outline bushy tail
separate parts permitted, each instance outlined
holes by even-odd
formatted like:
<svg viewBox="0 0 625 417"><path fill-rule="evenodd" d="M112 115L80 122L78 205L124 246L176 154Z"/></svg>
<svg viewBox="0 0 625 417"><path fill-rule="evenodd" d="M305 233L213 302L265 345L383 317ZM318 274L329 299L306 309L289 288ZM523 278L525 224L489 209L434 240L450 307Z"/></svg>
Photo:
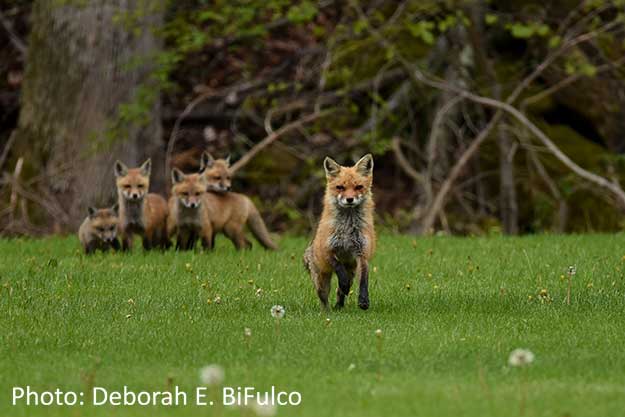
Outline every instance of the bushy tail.
<svg viewBox="0 0 625 417"><path fill-rule="evenodd" d="M277 246L271 239L269 233L263 220L260 214L256 208L253 204L251 204L250 211L247 223L252 233L259 242L267 249L273 250L277 250Z"/></svg>

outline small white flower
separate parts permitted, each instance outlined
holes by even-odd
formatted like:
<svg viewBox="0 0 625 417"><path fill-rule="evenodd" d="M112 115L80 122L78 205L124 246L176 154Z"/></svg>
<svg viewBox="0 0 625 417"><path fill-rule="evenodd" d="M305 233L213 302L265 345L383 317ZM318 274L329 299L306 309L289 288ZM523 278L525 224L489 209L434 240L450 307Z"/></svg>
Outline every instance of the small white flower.
<svg viewBox="0 0 625 417"><path fill-rule="evenodd" d="M576 267L574 266L569 266L568 269L568 274L572 276L576 274Z"/></svg>
<svg viewBox="0 0 625 417"><path fill-rule="evenodd" d="M530 350L526 349L515 349L510 355L508 360L508 364L513 367L521 367L526 366L530 364L534 361L534 354Z"/></svg>
<svg viewBox="0 0 625 417"><path fill-rule="evenodd" d="M279 305L274 305L271 309L271 316L277 319L281 319L284 317L285 313L285 309L283 306Z"/></svg>
<svg viewBox="0 0 625 417"><path fill-rule="evenodd" d="M271 403L262 404L255 400L250 406L250 407L257 416L264 417L271 417L275 415L277 410L275 405Z"/></svg>
<svg viewBox="0 0 625 417"><path fill-rule="evenodd" d="M348 366L347 371L349 372L353 371L356 367L357 366L353 363L352 363Z"/></svg>
<svg viewBox="0 0 625 417"><path fill-rule="evenodd" d="M252 333L251 329L246 327L245 329L244 327L244 336L249 338L250 337L252 336Z"/></svg>
<svg viewBox="0 0 625 417"><path fill-rule="evenodd" d="M202 383L208 386L213 386L220 385L223 383L225 375L224 369L221 366L213 364L204 367L200 369L200 379Z"/></svg>
<svg viewBox="0 0 625 417"><path fill-rule="evenodd" d="M382 337L382 331L381 329L377 329L375 332L376 337Z"/></svg>

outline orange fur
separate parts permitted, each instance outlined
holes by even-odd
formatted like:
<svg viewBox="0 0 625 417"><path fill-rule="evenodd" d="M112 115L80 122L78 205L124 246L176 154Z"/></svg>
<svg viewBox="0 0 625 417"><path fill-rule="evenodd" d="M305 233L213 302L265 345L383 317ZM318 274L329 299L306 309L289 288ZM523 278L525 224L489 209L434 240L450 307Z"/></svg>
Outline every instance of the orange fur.
<svg viewBox="0 0 625 417"><path fill-rule="evenodd" d="M120 160L115 163L116 184L118 191L120 234L123 250L129 250L132 246L132 238L134 234L138 234L142 237L144 249L160 248L165 249L170 246L167 237L167 226L168 206L164 198L157 194L148 193L150 181L151 162L149 158L141 167L128 169Z"/></svg>
<svg viewBox="0 0 625 417"><path fill-rule="evenodd" d="M216 160L206 152L202 155L201 174L206 180L208 191L205 196L210 219L213 229L213 234L224 233L233 243L237 249L250 248L251 244L244 234L246 224L258 241L267 249L274 250L278 248L272 240L264 222L253 202L246 195L230 192L232 175L230 168L229 158Z"/></svg>
<svg viewBox="0 0 625 417"><path fill-rule="evenodd" d="M98 250L106 251L112 248L116 250L120 249L117 237L117 232L119 224L118 211L118 206L116 203L112 208L98 209L90 207L88 211L88 215L84 220L79 229L78 235L81 243L86 254L90 254Z"/></svg>
<svg viewBox="0 0 625 417"><path fill-rule="evenodd" d="M176 248L185 250L193 248L197 239L201 239L203 248L212 249L212 227L208 213L207 205L204 197L206 193L206 182L203 176L199 174L193 174L185 175L175 167L172 171L172 196L169 201L168 234L169 239L177 235Z"/></svg>
<svg viewBox="0 0 625 417"><path fill-rule="evenodd" d="M323 308L327 308L332 274L336 272L339 279L339 286L337 290L337 307L342 307L351 287L354 276L358 274L360 282L359 306L363 309L369 308L368 285L368 263L375 251L376 237L374 226L374 204L372 196L373 162L371 155L366 155L351 167L342 167L328 157L324 162L327 183L322 214L313 240L304 255L304 262L307 267Z"/></svg>

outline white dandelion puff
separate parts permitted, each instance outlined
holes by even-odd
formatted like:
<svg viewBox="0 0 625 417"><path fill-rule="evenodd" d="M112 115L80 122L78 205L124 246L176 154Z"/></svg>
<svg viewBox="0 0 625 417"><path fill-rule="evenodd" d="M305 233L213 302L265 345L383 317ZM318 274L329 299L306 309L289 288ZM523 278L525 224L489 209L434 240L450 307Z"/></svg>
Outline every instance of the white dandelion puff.
<svg viewBox="0 0 625 417"><path fill-rule="evenodd" d="M376 337L382 337L382 331L381 329L377 329L375 332Z"/></svg>
<svg viewBox="0 0 625 417"><path fill-rule="evenodd" d="M256 400L249 406L257 416L262 417L271 417L276 415L277 409L275 405L269 402L266 404L262 404Z"/></svg>
<svg viewBox="0 0 625 417"><path fill-rule="evenodd" d="M244 327L244 336L249 338L250 337L252 336L252 333L251 329L246 327L245 329Z"/></svg>
<svg viewBox="0 0 625 417"><path fill-rule="evenodd" d="M568 275L572 276L576 274L576 267L574 266L569 266L568 269Z"/></svg>
<svg viewBox="0 0 625 417"><path fill-rule="evenodd" d="M271 309L271 316L277 319L281 319L284 317L285 313L285 309L283 306L279 305L274 305Z"/></svg>
<svg viewBox="0 0 625 417"><path fill-rule="evenodd" d="M213 364L204 367L200 369L200 379L202 383L208 386L213 386L220 385L224 382L225 374L224 369L218 365Z"/></svg>
<svg viewBox="0 0 625 417"><path fill-rule="evenodd" d="M508 364L513 367L522 367L526 366L530 364L534 361L535 356L530 350L526 349L516 349L511 352L508 360Z"/></svg>
<svg viewBox="0 0 625 417"><path fill-rule="evenodd" d="M356 366L354 363L352 363L348 366L347 371L350 372L354 370L355 370Z"/></svg>

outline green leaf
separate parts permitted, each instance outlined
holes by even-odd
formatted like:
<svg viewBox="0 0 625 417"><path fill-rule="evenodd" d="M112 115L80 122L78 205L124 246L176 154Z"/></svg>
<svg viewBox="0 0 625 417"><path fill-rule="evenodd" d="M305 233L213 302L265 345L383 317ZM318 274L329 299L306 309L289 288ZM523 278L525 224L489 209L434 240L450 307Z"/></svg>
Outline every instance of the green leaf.
<svg viewBox="0 0 625 417"><path fill-rule="evenodd" d="M561 37L556 35L557 36L552 36L549 40L548 46L551 48L554 48L560 45L561 43Z"/></svg>
<svg viewBox="0 0 625 417"><path fill-rule="evenodd" d="M510 31L513 37L521 39L528 39L532 37L534 33L534 26L526 25L518 23L515 23L510 26Z"/></svg>
<svg viewBox="0 0 625 417"><path fill-rule="evenodd" d="M499 18L497 15L493 14L486 14L485 17L485 23L488 25L493 25L497 23L499 19Z"/></svg>

